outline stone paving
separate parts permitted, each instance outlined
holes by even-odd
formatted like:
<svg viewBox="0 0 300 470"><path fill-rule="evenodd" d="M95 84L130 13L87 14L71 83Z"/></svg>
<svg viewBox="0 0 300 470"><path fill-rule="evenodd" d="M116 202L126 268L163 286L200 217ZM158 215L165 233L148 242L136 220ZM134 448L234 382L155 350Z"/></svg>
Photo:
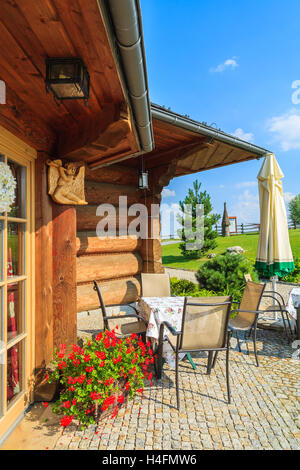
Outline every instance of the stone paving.
<svg viewBox="0 0 300 470"><path fill-rule="evenodd" d="M242 354L237 351L235 338L232 339L232 349L230 353L230 363L232 404L228 405L226 401L225 353L220 353L215 367L210 376L206 376L206 353L201 353L192 356L198 368L195 372L188 361L183 360L180 365L180 390L181 408L176 410L175 373L165 365L162 380L153 382L152 388L148 384L145 388L144 396L128 403L113 420L107 418L96 427L92 426L83 432L73 424L62 432L54 447L55 449L150 450L169 450L234 449L238 450L269 449L300 449L300 360L291 356L296 350L283 334L275 331L259 330L257 340L260 364L259 369L255 365L252 340L242 342Z"/></svg>

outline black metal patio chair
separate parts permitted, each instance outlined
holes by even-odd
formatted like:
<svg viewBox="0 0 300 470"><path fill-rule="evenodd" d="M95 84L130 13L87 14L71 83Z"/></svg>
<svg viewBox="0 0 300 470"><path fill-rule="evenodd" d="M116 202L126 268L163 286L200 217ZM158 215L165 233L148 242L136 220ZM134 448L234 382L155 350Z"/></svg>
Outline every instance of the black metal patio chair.
<svg viewBox="0 0 300 470"><path fill-rule="evenodd" d="M225 297L193 298L186 298L185 296L181 328L178 332L166 321L162 323L160 328L159 343L156 371L159 379L162 373L162 353L164 334L164 329L167 328L171 334L166 338L176 354L176 367L175 371L176 381L177 409L180 407L178 374L179 358L179 353L187 353L204 351L208 352L207 374L210 375L213 364L213 352L226 351L226 375L228 404L231 400L229 378L229 362L230 332L228 332L228 326L232 300L230 295Z"/></svg>
<svg viewBox="0 0 300 470"><path fill-rule="evenodd" d="M260 303L263 296L266 284L257 283L249 280L246 284L240 304L237 302L232 302L239 305L239 308L232 311L231 314L237 313L237 315L229 320L229 327L236 335L239 350L241 353L241 348L239 338L239 332L243 331L244 333L248 332L250 337L251 331L253 334L254 352L257 366L259 366L257 354L256 339L256 333L259 314L263 314L264 310L259 310Z"/></svg>
<svg viewBox="0 0 300 470"><path fill-rule="evenodd" d="M289 313L285 307L285 302L282 295L278 291L268 290L269 291L264 290L262 297L262 299L269 298L273 300L273 305L268 306L264 311L270 313L278 313L281 315L285 332L288 339L293 335L291 324L289 317ZM250 273L243 276L247 282L252 281ZM290 334L288 332L286 324L287 322Z"/></svg>
<svg viewBox="0 0 300 470"><path fill-rule="evenodd" d="M115 330L116 336L125 337L129 337L133 333L135 333L142 336L144 340L147 327L147 322L143 317L139 315L137 310L132 304L127 304L126 307L130 307L133 311L132 313L117 315L108 316L106 311L106 307L104 303L100 288L96 281L94 279L94 289L97 293L99 299L100 307L102 314L104 328L110 330L109 320L123 319L130 318L137 320L136 321L128 323L121 324L118 326L118 330ZM111 308L115 305L110 305Z"/></svg>

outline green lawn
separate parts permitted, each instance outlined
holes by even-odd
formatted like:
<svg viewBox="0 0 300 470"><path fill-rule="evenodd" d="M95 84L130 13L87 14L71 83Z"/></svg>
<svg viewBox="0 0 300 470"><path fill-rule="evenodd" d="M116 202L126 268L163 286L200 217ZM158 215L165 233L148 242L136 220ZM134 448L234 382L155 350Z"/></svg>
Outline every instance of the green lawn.
<svg viewBox="0 0 300 470"><path fill-rule="evenodd" d="M257 234L234 235L225 238L221 237L217 237L218 247L210 252L218 254L224 253L228 247L237 245L246 250L245 255L254 262L255 260L259 235ZM207 261L206 257L199 259L188 259L183 256L179 248L179 242L178 244L174 244L162 246L162 257L163 265L169 267L187 269L196 271L203 262ZM290 238L292 250L295 258L300 258L300 229L295 230L290 230Z"/></svg>

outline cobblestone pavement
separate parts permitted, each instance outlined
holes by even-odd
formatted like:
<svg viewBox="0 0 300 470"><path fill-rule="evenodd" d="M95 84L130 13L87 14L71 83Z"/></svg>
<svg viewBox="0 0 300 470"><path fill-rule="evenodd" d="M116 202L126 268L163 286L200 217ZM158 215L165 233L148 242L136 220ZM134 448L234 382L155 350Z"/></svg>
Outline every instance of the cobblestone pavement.
<svg viewBox="0 0 300 470"><path fill-rule="evenodd" d="M54 449L155 450L235 449L239 450L266 449L300 449L300 359L292 359L292 355L295 351L284 335L275 331L259 330L257 340L260 364L259 369L255 365L252 340L242 342L242 353L237 352L236 339L232 338L232 349L230 353L230 363L232 404L228 405L226 401L225 353L220 353L215 367L210 376L206 376L206 356L203 352L193 356L198 369L194 371L188 361L183 360L180 365L180 392L181 406L180 411L176 410L175 374L168 366L164 367L162 380L154 382L152 387L147 386L144 395L134 401L128 402L127 407L120 410L118 415L113 421L109 418L99 424L82 431L73 424L62 432Z"/></svg>

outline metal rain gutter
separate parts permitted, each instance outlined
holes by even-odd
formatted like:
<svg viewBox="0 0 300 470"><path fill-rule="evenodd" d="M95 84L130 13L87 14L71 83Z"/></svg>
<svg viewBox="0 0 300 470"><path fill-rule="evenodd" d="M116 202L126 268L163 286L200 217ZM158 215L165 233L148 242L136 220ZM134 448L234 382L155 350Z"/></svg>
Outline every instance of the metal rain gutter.
<svg viewBox="0 0 300 470"><path fill-rule="evenodd" d="M207 136L219 141L257 155L258 158L264 157L271 152L270 151L240 139L236 137L214 128L198 122L186 117L173 112L151 102L152 117L165 122L199 134Z"/></svg>
<svg viewBox="0 0 300 470"><path fill-rule="evenodd" d="M154 141L152 125L151 107L149 97L145 54L143 36L141 14L139 0L98 0L98 4L111 42L120 67L130 103L137 131L141 149L141 153L150 152L154 149Z"/></svg>

